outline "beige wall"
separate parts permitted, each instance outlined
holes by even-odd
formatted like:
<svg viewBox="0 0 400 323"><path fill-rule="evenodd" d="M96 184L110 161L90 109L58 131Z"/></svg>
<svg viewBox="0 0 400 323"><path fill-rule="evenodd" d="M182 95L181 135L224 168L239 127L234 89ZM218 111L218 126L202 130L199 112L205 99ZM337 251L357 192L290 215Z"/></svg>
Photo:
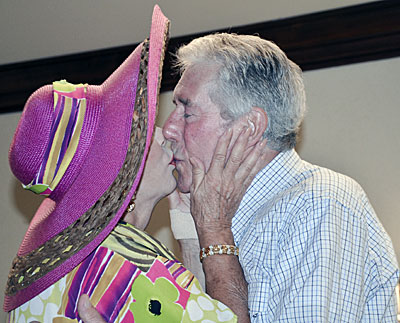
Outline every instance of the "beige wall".
<svg viewBox="0 0 400 323"><path fill-rule="evenodd" d="M13 1L1 0L0 5L0 34L1 51L0 56L0 64L23 61L33 59L86 51L101 48L106 48L139 42L148 36L151 14L154 4L158 3L164 13L171 21L171 33L173 37L258 22L268 21L276 19L370 2L375 0L331 0L327 1L315 0L253 0L249 1L215 0L188 1L176 0L149 0L143 1L121 0L72 0L64 1L42 0L23 0Z"/></svg>

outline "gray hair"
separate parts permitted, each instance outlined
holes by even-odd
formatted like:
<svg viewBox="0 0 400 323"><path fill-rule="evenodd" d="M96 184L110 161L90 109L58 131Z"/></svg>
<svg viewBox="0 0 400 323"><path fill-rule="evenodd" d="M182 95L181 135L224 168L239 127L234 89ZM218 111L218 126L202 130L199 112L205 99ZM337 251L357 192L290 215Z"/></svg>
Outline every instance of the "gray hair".
<svg viewBox="0 0 400 323"><path fill-rule="evenodd" d="M251 107L259 107L265 110L268 116L268 127L263 137L268 139L269 148L279 151L283 151L293 148L296 143L296 138L306 110L304 87L301 69L295 63L288 59L284 52L275 44L256 36L241 35L222 33L198 38L178 50L176 56L176 65L182 72L191 65L214 64L218 67L215 81L209 90L210 99L220 107L222 118L229 120L234 120L251 111Z"/></svg>

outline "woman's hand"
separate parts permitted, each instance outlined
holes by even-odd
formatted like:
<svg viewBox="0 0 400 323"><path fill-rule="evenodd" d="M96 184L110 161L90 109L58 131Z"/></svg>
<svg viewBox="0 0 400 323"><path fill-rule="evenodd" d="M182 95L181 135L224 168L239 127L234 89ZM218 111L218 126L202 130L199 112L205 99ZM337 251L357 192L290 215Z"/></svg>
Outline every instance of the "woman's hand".
<svg viewBox="0 0 400 323"><path fill-rule="evenodd" d="M190 212L190 194L186 193L182 193L176 190L168 196L169 204L169 209L171 224L171 230L173 234L175 239L180 241L185 239L193 239L198 240L197 234L194 222Z"/></svg>
<svg viewBox="0 0 400 323"><path fill-rule="evenodd" d="M233 240L231 229L232 219L248 187L258 172L265 164L262 156L265 150L266 141L264 139L251 147L249 147L250 128L242 130L232 147L230 155L228 157L228 148L232 139L232 129L228 129L220 138L217 144L211 164L207 174L203 164L197 158L191 158L193 173L193 182L191 188L191 212L195 222L200 241L200 245L204 247L210 244L223 243L234 243L226 240Z"/></svg>
<svg viewBox="0 0 400 323"><path fill-rule="evenodd" d="M190 213L190 194L188 193L182 193L178 190L176 189L175 191L171 193L168 197L169 205L170 210L178 210L181 212Z"/></svg>
<svg viewBox="0 0 400 323"><path fill-rule="evenodd" d="M189 269L197 278L203 288L205 287L205 281L204 274L201 263L199 259L199 253L200 247L194 221L190 212L190 193L182 193L176 190L168 196L170 211L171 230L180 247L181 254L183 263L187 269Z"/></svg>

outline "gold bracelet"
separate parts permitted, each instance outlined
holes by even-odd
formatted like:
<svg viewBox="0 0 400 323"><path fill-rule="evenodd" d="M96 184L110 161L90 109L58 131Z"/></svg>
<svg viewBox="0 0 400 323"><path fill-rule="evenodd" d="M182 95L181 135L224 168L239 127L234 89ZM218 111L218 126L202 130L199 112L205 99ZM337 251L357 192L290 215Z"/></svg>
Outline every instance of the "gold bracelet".
<svg viewBox="0 0 400 323"><path fill-rule="evenodd" d="M220 244L218 245L211 245L208 247L202 248L200 251L200 261L209 256L216 255L220 255L225 254L230 255L234 255L238 256L239 254L239 248L234 245L230 245Z"/></svg>

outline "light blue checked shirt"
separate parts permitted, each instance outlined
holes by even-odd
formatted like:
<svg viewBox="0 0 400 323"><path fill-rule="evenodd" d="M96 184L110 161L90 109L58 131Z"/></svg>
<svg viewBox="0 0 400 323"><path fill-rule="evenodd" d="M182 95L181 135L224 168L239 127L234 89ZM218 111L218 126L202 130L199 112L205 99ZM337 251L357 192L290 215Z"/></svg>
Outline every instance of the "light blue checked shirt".
<svg viewBox="0 0 400 323"><path fill-rule="evenodd" d="M245 195L233 220L232 229L236 243L240 249L240 261L248 284L250 317L253 322L396 322L396 307L395 288L399 275L398 267L391 241L378 219L363 190L356 182L348 177L308 163L300 159L294 149L278 154L256 177Z"/></svg>

